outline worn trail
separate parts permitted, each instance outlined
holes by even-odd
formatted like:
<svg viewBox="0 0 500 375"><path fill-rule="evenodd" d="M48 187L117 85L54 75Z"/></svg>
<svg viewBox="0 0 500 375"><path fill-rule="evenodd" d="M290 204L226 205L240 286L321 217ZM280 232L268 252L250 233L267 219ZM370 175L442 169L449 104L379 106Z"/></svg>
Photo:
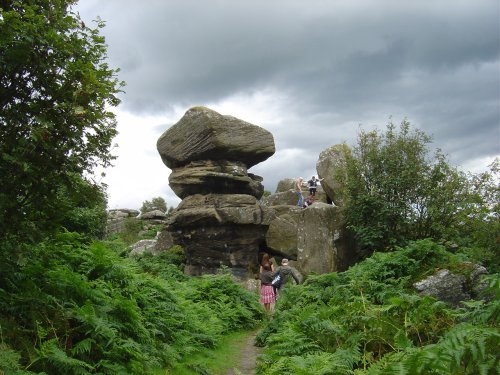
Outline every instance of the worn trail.
<svg viewBox="0 0 500 375"><path fill-rule="evenodd" d="M236 367L229 370L224 375L254 375L256 367L256 359L260 352L261 348L254 346L255 338L258 332L259 331L254 331L245 338L242 343L241 348L238 354L238 359Z"/></svg>

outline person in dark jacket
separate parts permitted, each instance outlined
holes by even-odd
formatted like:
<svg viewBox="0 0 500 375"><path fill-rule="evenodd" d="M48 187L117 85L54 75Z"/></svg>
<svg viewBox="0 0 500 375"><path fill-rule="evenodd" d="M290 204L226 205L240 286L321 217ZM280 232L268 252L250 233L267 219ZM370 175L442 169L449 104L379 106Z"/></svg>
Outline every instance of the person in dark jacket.
<svg viewBox="0 0 500 375"><path fill-rule="evenodd" d="M280 272L282 279L281 285L277 288L278 294L283 291L285 286L291 277L295 282L296 284L300 284L302 280L302 276L299 271L298 271L293 267L289 265L289 260L283 257L281 264L273 274L274 276Z"/></svg>
<svg viewBox="0 0 500 375"><path fill-rule="evenodd" d="M324 179L316 179L315 175L314 177L313 175L311 179L307 181L307 183L309 190L310 196L312 196L314 197L316 193L317 187L318 182L322 181Z"/></svg>
<svg viewBox="0 0 500 375"><path fill-rule="evenodd" d="M260 274L261 285L260 292L260 301L264 306L265 310L269 312L271 309L271 304L276 301L276 297L273 286L271 284L273 277L273 273L271 269L271 263L266 263L262 265L262 271Z"/></svg>

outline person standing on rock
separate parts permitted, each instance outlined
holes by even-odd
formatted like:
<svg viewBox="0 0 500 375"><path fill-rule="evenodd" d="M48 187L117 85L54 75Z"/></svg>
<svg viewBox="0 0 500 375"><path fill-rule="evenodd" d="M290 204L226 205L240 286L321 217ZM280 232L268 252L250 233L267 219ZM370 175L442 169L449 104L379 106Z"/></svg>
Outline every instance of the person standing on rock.
<svg viewBox="0 0 500 375"><path fill-rule="evenodd" d="M260 274L261 285L260 292L260 301L264 306L264 308L268 313L271 309L271 304L276 301L276 296L272 285L273 273L271 269L271 263L269 262L262 265L262 270Z"/></svg>
<svg viewBox="0 0 500 375"><path fill-rule="evenodd" d="M312 178L307 182L309 189L309 194L314 197L316 193L317 187L317 183L323 180L324 179L316 179L315 175L314 177L313 175Z"/></svg>
<svg viewBox="0 0 500 375"><path fill-rule="evenodd" d="M280 272L282 280L281 283L278 287L278 295L283 292L285 287L291 276L296 284L300 284L302 280L302 276L298 270L291 266L289 266L289 262L287 258L282 258L281 264L274 273L273 276L276 276Z"/></svg>
<svg viewBox="0 0 500 375"><path fill-rule="evenodd" d="M298 197L297 207L302 207L304 202L304 197L302 193L303 178L301 177L299 177L295 182L295 193Z"/></svg>

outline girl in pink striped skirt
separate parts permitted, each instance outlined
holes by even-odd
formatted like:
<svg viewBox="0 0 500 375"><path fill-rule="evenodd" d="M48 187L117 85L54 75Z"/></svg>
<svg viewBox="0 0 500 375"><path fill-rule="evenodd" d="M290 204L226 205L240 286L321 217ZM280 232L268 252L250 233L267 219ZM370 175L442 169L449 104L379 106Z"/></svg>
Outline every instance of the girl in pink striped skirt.
<svg viewBox="0 0 500 375"><path fill-rule="evenodd" d="M266 263L262 265L262 271L260 275L261 284L260 293L260 302L263 303L264 307L266 311L270 311L271 303L274 303L276 301L276 297L273 286L271 284L273 276L270 263Z"/></svg>

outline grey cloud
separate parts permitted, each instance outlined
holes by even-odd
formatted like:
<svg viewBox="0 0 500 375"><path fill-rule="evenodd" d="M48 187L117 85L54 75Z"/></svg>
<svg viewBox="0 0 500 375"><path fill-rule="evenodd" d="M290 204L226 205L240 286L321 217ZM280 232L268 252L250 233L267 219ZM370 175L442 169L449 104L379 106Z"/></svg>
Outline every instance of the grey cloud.
<svg viewBox="0 0 500 375"><path fill-rule="evenodd" d="M111 65L123 69L119 77L127 82L122 108L139 113L161 112L219 102L238 94L267 90L285 95L288 99L283 105L285 122L281 124L259 124L274 133L278 154L256 167L267 178L276 179L272 169L280 168L286 149L301 148L307 156L295 164L290 174L305 174L314 167L319 152L335 143L355 141L358 126L384 128L391 115L396 123L407 117L412 124L434 136L434 145L449 153L454 163L462 163L471 157L492 156L500 154L500 89L499 2L492 0L449 0L413 2L380 1L266 0L243 1L151 0L142 2L118 0L96 1L86 0L80 5L82 16L90 18L99 14L108 23L103 32L107 40ZM239 117L239 113L226 113Z"/></svg>

